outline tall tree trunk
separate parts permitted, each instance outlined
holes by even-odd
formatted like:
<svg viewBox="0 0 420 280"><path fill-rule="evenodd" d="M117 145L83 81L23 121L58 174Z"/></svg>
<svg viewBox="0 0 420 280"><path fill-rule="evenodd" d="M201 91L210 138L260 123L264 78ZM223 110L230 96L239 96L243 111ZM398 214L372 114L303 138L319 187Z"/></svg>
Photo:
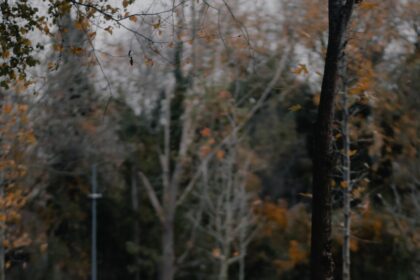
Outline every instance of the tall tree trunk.
<svg viewBox="0 0 420 280"><path fill-rule="evenodd" d="M228 260L224 259L223 259L220 264L220 268L219 273L218 280L227 280L228 278L228 271L229 267ZM226 258L228 257L224 256L222 256Z"/></svg>
<svg viewBox="0 0 420 280"><path fill-rule="evenodd" d="M163 225L163 229L162 242L163 248L162 255L163 253L162 266L162 273L161 280L172 280L174 277L175 268L174 267L175 263L174 242L174 225L173 216L175 215L169 213L170 218L165 214L165 221Z"/></svg>
<svg viewBox="0 0 420 280"><path fill-rule="evenodd" d="M171 161L171 115L171 92L166 91L165 123L164 128L164 154L161 159L163 171L163 196L162 200L163 210L163 218L162 225L163 229L162 236L162 263L161 280L172 280L174 276L174 265L175 255L173 245L174 247L174 222L176 198L176 194L172 184L171 183L171 173L170 169Z"/></svg>
<svg viewBox="0 0 420 280"><path fill-rule="evenodd" d="M6 225L4 221L3 220L5 220L5 212L1 208L0 210L0 215L4 216L3 218L2 216L2 220L0 223L0 280L5 280L5 249L3 245L3 243L5 240L5 235ZM1 173L0 176L0 197L3 201L4 197L4 192L3 177L3 173Z"/></svg>
<svg viewBox="0 0 420 280"><path fill-rule="evenodd" d="M5 272L5 249L4 245L3 245L6 238L6 224L5 222L6 218L6 214L4 210L3 205L0 205L0 216L2 216L2 219L0 221L0 280L4 280L6 279ZM3 171L1 172L0 173L0 198L3 202L5 196L5 192L4 175ZM3 92L0 91L0 106L2 106L4 101L4 97ZM0 154L4 153L2 152L4 151L0 150ZM0 144L4 144L1 141Z"/></svg>
<svg viewBox="0 0 420 280"><path fill-rule="evenodd" d="M334 167L334 160L332 142L332 126L334 118L334 106L335 98L338 88L338 71L340 59L342 58L346 39L346 30L354 5L354 0L329 0L328 4L329 30L328 46L321 91L321 95L316 125L315 136L313 164L313 194L312 217L311 254L311 276L312 280L322 280L333 279L333 262L331 248L331 177Z"/></svg>
<svg viewBox="0 0 420 280"><path fill-rule="evenodd" d="M351 174L350 144L350 136L349 121L350 117L346 82L347 78L346 77L345 64L342 68L343 92L342 91L343 99L343 116L342 120L343 150L343 181L346 187L344 190L343 205L343 215L344 213L343 221L344 227L343 225L342 268L342 280L350 280L350 244L351 222L351 204L350 206L352 189Z"/></svg>
<svg viewBox="0 0 420 280"><path fill-rule="evenodd" d="M138 218L139 210L139 193L136 174L136 170L133 165L132 167L131 174L131 199L132 207L133 211L136 215ZM140 246L140 227L138 219L135 219L133 227L133 236L134 240L133 240L136 245L136 246ZM140 272L138 268L135 273L134 278L136 280L140 280Z"/></svg>

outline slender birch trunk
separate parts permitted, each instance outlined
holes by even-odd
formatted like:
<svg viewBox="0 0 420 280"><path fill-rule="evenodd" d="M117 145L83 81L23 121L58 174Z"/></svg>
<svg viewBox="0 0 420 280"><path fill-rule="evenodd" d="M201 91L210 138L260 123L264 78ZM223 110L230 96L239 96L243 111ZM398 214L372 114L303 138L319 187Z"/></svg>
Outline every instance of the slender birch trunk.
<svg viewBox="0 0 420 280"><path fill-rule="evenodd" d="M345 188L343 191L343 207L344 217L343 226L342 271L342 280L350 280L350 245L351 223L351 195L352 191L351 172L350 145L350 139L349 118L350 120L349 107L348 96L346 84L346 76L345 65L343 65L342 73L343 89L342 95L343 107L342 127L343 151L343 180L345 183Z"/></svg>
<svg viewBox="0 0 420 280"><path fill-rule="evenodd" d="M220 264L220 267L218 280L227 280L228 278L228 267L229 269L228 261L226 260L222 260Z"/></svg>
<svg viewBox="0 0 420 280"><path fill-rule="evenodd" d="M170 159L171 159L171 97L171 91L166 91L165 98L165 113L164 136L164 154L161 159L163 171L163 199L162 203L163 207L163 217L162 250L162 280L172 280L174 276L174 267L175 257L173 245L174 243L174 225L175 205L176 203L174 195L173 184L171 184Z"/></svg>

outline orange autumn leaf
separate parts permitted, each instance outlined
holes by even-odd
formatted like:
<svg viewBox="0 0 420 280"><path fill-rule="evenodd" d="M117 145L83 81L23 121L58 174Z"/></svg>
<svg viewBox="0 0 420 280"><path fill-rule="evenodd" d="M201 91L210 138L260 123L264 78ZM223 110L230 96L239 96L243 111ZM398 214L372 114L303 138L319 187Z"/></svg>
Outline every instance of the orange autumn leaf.
<svg viewBox="0 0 420 280"><path fill-rule="evenodd" d="M269 220L274 222L281 227L284 228L287 226L287 217L286 215L287 209L284 207L279 206L271 202L266 202L268 203L264 203L263 213L265 217Z"/></svg>
<svg viewBox="0 0 420 280"><path fill-rule="evenodd" d="M76 54L74 55L79 55L83 53L84 49L83 51L83 48L77 47L71 47L70 49L71 53Z"/></svg>
<svg viewBox="0 0 420 280"><path fill-rule="evenodd" d="M225 154L226 153L222 150L218 150L216 153L216 157L220 160L222 160L224 158Z"/></svg>
<svg viewBox="0 0 420 280"><path fill-rule="evenodd" d="M364 10L371 10L375 8L379 5L378 3L374 3L363 1L364 2L360 3L360 8Z"/></svg>
<svg viewBox="0 0 420 280"><path fill-rule="evenodd" d="M10 56L10 52L8 50L4 50L2 53L3 60L4 59L8 59Z"/></svg>
<svg viewBox="0 0 420 280"><path fill-rule="evenodd" d="M88 30L90 25L89 21L87 19L83 18L75 22L74 26L76 29L84 31L84 30Z"/></svg>
<svg viewBox="0 0 420 280"><path fill-rule="evenodd" d="M358 241L353 238L351 238L350 241L350 249L353 253L354 252L358 251L359 248Z"/></svg>
<svg viewBox="0 0 420 280"><path fill-rule="evenodd" d="M295 240L291 240L289 244L289 249L288 251L291 262L295 265L302 262L306 261L307 257L307 252L300 248L299 243Z"/></svg>
<svg viewBox="0 0 420 280"><path fill-rule="evenodd" d="M207 127L205 128L204 128L200 131L200 135L203 137L210 137L211 133L211 129Z"/></svg>
<svg viewBox="0 0 420 280"><path fill-rule="evenodd" d="M28 105L24 104L19 104L18 106L18 110L20 113L24 113L28 111Z"/></svg>
<svg viewBox="0 0 420 280"><path fill-rule="evenodd" d="M3 112L7 114L11 113L13 109L13 105L9 103L7 103L3 105Z"/></svg>
<svg viewBox="0 0 420 280"><path fill-rule="evenodd" d="M349 186L347 181L341 181L340 183L340 187L343 189L347 189L348 187Z"/></svg>

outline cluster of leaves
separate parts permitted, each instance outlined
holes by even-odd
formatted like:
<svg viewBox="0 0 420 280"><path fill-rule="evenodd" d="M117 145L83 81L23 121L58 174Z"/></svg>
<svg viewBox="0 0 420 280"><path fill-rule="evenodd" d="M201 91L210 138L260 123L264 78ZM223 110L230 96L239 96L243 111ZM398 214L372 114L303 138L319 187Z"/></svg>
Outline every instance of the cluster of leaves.
<svg viewBox="0 0 420 280"><path fill-rule="evenodd" d="M71 12L73 6L76 11L78 16L78 21L74 24L79 28L87 32L91 23L92 18L99 15L104 17L105 21L110 21L118 23L124 19L128 19L134 22L137 21L137 16L127 13L127 7L135 2L132 0L126 0L122 1L123 10L112 6L105 1L81 0L82 1L68 0L44 0L48 6L47 12L43 13L38 6L27 0L21 0L17 1L2 1L0 5L1 22L0 23L0 87L8 89L12 81L19 80L25 80L27 77L27 69L39 63L37 56L39 50L44 48L43 42L33 42L32 38L37 37L41 34L52 36L50 30L60 28L60 18ZM108 25L104 30L112 34L112 26ZM92 38L97 34L91 33L90 36ZM74 51L80 53L80 48ZM41 6L45 4L40 3Z"/></svg>
<svg viewBox="0 0 420 280"><path fill-rule="evenodd" d="M26 71L27 67L35 66L38 62L34 56L34 48L41 49L43 46L39 43L33 44L28 35L36 29L40 29L45 23L45 18L38 15L38 8L34 7L27 1L17 1L12 4L8 1L2 1L0 4L0 11L2 19L0 23L0 41L2 62L0 65L0 86L7 89L9 85L8 79L13 80L17 79L22 80L26 78Z"/></svg>
<svg viewBox="0 0 420 280"><path fill-rule="evenodd" d="M28 116L28 105L9 100L2 104L0 119L1 148L0 165L0 187L1 191L0 202L0 229L2 232L2 245L9 255L14 251L25 247L31 244L32 240L25 228L22 222L22 209L26 206L27 202L28 189L24 187L25 178L27 173L27 159L25 155L28 149L34 146L36 140L33 131L30 127ZM6 268L10 267L12 264L9 260L6 264Z"/></svg>
<svg viewBox="0 0 420 280"><path fill-rule="evenodd" d="M89 272L88 251L88 204L85 199L89 189L89 166L94 158L118 167L109 172L102 164L100 171L100 185L112 189L99 204L101 275L112 279L138 273L145 279L155 278L159 269L161 228L144 190L139 196L140 209L131 209L133 174L139 169L148 175L159 197L162 191L159 153L162 149L162 96L156 98L162 76L159 72L151 90L155 101L154 108L138 117L123 99L109 109L119 120L119 138L126 153L117 156L109 151L118 145L99 142L99 107L104 104L88 97L93 87L73 87L87 82L77 63L66 63L69 68L53 77L58 81L47 90L46 103L34 117L41 143L38 148L55 160L39 159L40 166L47 166L40 176L33 175L35 189L45 191L40 215L47 226L44 249L54 264L50 267L63 277L85 278ZM416 215L414 202L408 202L413 193L408 186L413 172L407 166L415 167L418 154L418 128L413 96L418 68L418 52L400 63L397 81L386 75L382 64L389 64L384 55L385 43L395 39L396 34L380 33L383 24L387 24L385 4L363 1L358 11L363 19L354 23L352 30L375 30L376 37L366 32L360 32L358 39L348 43L350 62L348 72L352 78L348 86L352 111L351 134L352 145L350 154L354 168L368 173L366 180L358 180L353 192L353 222L351 248L355 261L355 278L384 274L379 268L384 255L393 277L405 269L404 279L410 279L410 259L418 247L418 231L413 219ZM260 196L264 201L256 201L255 210L263 226L247 251L247 279L306 279L308 270L310 214L307 206L311 198L310 189L311 123L320 98L311 81L305 79L318 76L316 65L311 65L298 54L287 62L294 66L270 92L271 98L241 131L241 136L251 143L250 147L238 147L240 155L251 155L251 164L257 171L246 175L246 185L252 193L261 189ZM181 83L173 100L171 123L172 127L171 168L177 160L185 104L193 105L194 134L192 144L185 159L186 170L182 182L189 182L195 164L214 154L214 165L222 166L231 154L221 142L246 120L249 109L264 90L270 76L274 72L272 52L265 40L262 23L245 16L237 19L251 24L258 31L245 38L235 34L237 23L229 21L233 31L220 35L222 28L212 19L198 29L195 39L185 32L180 32L178 40L188 41L177 66L188 68L191 63L189 45L197 51L195 79L210 80L220 71L223 75L214 82L201 81L202 93L186 97L189 83ZM32 145L35 140L31 130L20 129L16 121L25 122L27 107L22 104L3 103L2 152L5 156L0 166L8 178L7 194L1 202L7 210L0 220L10 225L17 224L20 209L26 203L24 194L15 182L24 176L26 168L22 161L22 152L12 147ZM47 19L39 18L35 27L50 35L50 28L63 23L58 19L72 10L76 12L76 19L71 26L58 26L63 38L74 28L93 40L97 32L90 31L93 17L102 15L105 33L113 34L113 25L127 19L136 24L137 16L124 11L133 1L121 1L122 9L113 7L105 1L50 1ZM241 252L234 241L231 254L225 254L209 235L199 232L192 237L184 233L189 229L184 217L196 204L199 194L184 205L175 219L175 252L192 251L191 256L206 256L192 262L193 268L180 266L178 278L183 279L205 278L199 271L214 272L207 262L216 263L227 257L237 257ZM326 25L322 1L299 0L285 6L288 45L298 40L308 53L322 57L325 51ZM18 82L25 88L24 75L28 60L20 60L12 67L11 59L25 57L20 49L15 55L13 48L16 37L5 21L8 32L4 36L7 45L2 49L4 64L16 74L2 73L2 78L22 80ZM82 56L85 46L59 42L53 48L66 56ZM403 205L396 216L386 207L395 197L389 186L397 183L396 192L404 191ZM250 66L252 59L248 44L253 38L264 43L255 45L254 54L268 63L253 73ZM28 246L31 238L23 234L7 243L8 248ZM166 21L154 18L150 28L160 36ZM145 62L150 72L162 70L152 57L145 55ZM19 28L21 45L30 56L32 43L23 41L31 29L22 33ZM341 230L334 233L334 248L338 257L342 241ZM292 97L284 99L283 94L296 79L299 86L291 92ZM338 178L334 191L339 194L349 186ZM338 202L334 218L339 229L342 213ZM33 261L30 266L42 271L45 263ZM336 132L337 150L341 154L341 134ZM399 87L404 94L396 98L392 87ZM378 23L369 26L365 20L373 16ZM134 67L135 52L129 51L130 64ZM116 231L107 231L111 220ZM140 233L132 229L135 222L139 225ZM72 260L71 254L81 255L80 259ZM124 79L122 92L129 91ZM16 1L21 5L31 6L25 1ZM218 177L214 175L214 184L220 184ZM49 279L43 275L32 279ZM32 16L36 17L38 11L34 8ZM216 39L223 36L223 44ZM48 69L57 69L54 63ZM382 201L376 195L384 194ZM359 48L360 41L367 42Z"/></svg>

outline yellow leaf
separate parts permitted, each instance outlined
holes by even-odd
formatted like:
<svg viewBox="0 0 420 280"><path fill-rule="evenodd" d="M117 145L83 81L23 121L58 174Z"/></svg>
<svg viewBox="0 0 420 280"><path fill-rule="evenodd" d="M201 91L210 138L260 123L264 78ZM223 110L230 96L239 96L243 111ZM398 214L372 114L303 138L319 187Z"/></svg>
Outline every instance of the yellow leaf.
<svg viewBox="0 0 420 280"><path fill-rule="evenodd" d="M133 22L137 22L137 16L133 15L129 17L129 20Z"/></svg>
<svg viewBox="0 0 420 280"><path fill-rule="evenodd" d="M350 150L349 153L350 158L351 157L355 155L357 152L357 150Z"/></svg>
<svg viewBox="0 0 420 280"><path fill-rule="evenodd" d="M122 3L123 7L125 8L129 5L129 1L128 0L124 0Z"/></svg>
<svg viewBox="0 0 420 280"><path fill-rule="evenodd" d="M310 193L301 193L303 192L299 193L299 195L304 197L311 198L312 198L312 194Z"/></svg>
<svg viewBox="0 0 420 280"><path fill-rule="evenodd" d="M298 104L291 106L290 108L289 106L289 111L296 112L302 109L302 106L299 104Z"/></svg>
<svg viewBox="0 0 420 280"><path fill-rule="evenodd" d="M160 19L158 22L152 25L154 29L158 29L162 26L161 25Z"/></svg>
<svg viewBox="0 0 420 280"><path fill-rule="evenodd" d="M308 74L309 72L306 65L304 64L299 64L296 68L292 70L293 73L297 75L304 74Z"/></svg>

